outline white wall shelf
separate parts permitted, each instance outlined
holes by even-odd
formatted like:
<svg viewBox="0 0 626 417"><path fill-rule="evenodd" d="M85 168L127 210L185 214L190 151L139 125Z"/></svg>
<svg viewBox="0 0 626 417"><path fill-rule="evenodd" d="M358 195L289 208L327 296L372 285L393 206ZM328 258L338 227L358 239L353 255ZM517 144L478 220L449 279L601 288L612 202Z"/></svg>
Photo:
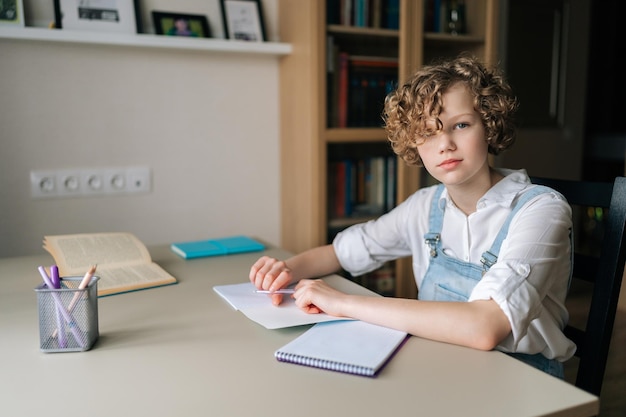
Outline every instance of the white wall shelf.
<svg viewBox="0 0 626 417"><path fill-rule="evenodd" d="M253 54L281 56L287 55L292 52L291 44L272 42L251 42L206 38L195 38L175 37L147 34L124 34L84 31L62 30L29 27L17 28L0 27L0 39L8 39L51 42L109 45L152 48L194 50L210 52L245 54Z"/></svg>

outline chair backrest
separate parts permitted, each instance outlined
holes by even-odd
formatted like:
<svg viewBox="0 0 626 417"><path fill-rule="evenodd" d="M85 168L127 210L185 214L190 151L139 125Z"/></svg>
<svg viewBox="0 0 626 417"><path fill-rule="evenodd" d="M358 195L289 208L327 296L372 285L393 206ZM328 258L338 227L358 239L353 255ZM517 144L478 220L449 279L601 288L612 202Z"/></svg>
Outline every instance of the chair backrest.
<svg viewBox="0 0 626 417"><path fill-rule="evenodd" d="M532 182L550 187L563 194L573 209L577 206L584 207L583 213L596 213L596 219L601 221L602 235L595 246L596 253L580 253L575 242L574 259L573 280L583 279L593 285L586 325L581 329L568 324L564 333L577 344L576 355L579 361L575 385L595 395L600 395L616 313L626 257L625 229L626 225L626 177L617 177L613 183L563 180L532 177ZM602 209L608 209L608 216L604 217L607 211ZM579 239L581 233L577 231Z"/></svg>

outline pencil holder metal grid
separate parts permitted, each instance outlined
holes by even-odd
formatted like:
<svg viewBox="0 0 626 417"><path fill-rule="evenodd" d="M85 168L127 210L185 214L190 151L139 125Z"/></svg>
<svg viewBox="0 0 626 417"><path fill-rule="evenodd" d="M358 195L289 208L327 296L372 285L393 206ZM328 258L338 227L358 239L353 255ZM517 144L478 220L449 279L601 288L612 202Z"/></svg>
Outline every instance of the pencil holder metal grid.
<svg viewBox="0 0 626 417"><path fill-rule="evenodd" d="M61 279L61 289L50 289L44 283L35 289L38 301L40 348L44 352L61 352L84 351L89 350L99 337L97 285L98 277L93 277L87 287L83 289L78 288L83 277L66 277Z"/></svg>

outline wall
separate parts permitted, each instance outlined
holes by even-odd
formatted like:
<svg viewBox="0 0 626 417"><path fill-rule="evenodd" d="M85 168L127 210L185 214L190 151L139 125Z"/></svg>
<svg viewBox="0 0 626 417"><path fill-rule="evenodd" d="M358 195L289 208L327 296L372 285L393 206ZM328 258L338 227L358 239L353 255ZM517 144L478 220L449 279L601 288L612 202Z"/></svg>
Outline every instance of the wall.
<svg viewBox="0 0 626 417"><path fill-rule="evenodd" d="M131 231L148 244L245 233L275 244L280 244L278 69L278 58L200 52L70 44L0 39L0 223L0 257L40 253L43 235L106 231ZM30 197L29 172L32 170L145 165L152 168L152 192L130 196L35 200ZM222 37L219 1L180 1L173 10L169 1L143 1L145 20L152 9L207 14L215 37ZM40 26L53 19L53 8L35 0L25 0L24 5L27 25ZM268 38L276 40L276 1L264 0ZM151 24L147 22L146 31L151 31Z"/></svg>

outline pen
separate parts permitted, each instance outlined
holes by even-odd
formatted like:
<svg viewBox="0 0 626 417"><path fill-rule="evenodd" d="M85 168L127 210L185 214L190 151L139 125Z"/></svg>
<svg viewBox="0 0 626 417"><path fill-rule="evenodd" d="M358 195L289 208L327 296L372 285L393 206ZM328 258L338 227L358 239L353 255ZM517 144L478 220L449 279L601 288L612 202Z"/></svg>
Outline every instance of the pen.
<svg viewBox="0 0 626 417"><path fill-rule="evenodd" d="M278 290L271 291L267 290L256 290L256 293L263 294L291 294L295 293L295 289L280 289Z"/></svg>
<svg viewBox="0 0 626 417"><path fill-rule="evenodd" d="M58 333L58 343L61 348L65 348L67 345L66 336L63 321L61 316L62 314L57 305L56 312L57 328L53 334L53 339ZM58 267L57 265L52 265L50 268L51 276L51 280L53 285L55 289L61 289L61 282Z"/></svg>
<svg viewBox="0 0 626 417"><path fill-rule="evenodd" d="M61 288L61 284L58 267L57 265L52 265L50 268L51 275L51 279L53 286L56 290Z"/></svg>

